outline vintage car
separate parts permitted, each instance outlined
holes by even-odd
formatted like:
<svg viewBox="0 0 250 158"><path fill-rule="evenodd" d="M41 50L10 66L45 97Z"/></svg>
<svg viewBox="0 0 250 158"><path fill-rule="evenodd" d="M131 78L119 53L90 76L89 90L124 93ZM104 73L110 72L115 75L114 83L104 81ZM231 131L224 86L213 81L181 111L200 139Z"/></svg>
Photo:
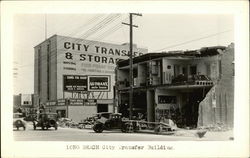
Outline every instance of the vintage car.
<svg viewBox="0 0 250 158"><path fill-rule="evenodd" d="M94 124L93 129L96 133L100 133L104 130L119 129L123 129L124 122L122 120L122 115L119 113L109 113L109 117L107 119L107 116L103 117L104 116L99 115L98 119L96 120Z"/></svg>
<svg viewBox="0 0 250 158"><path fill-rule="evenodd" d="M38 117L37 119L33 121L33 127L35 131L37 127L41 127L43 130L46 129L53 127L54 127L56 131L58 127L58 117L57 113L40 113L39 115L38 113Z"/></svg>
<svg viewBox="0 0 250 158"><path fill-rule="evenodd" d="M15 129L16 127L18 131L20 127L22 127L24 131L26 128L26 120L25 122L23 116L22 118L23 114L21 113L14 113L13 116L13 126Z"/></svg>

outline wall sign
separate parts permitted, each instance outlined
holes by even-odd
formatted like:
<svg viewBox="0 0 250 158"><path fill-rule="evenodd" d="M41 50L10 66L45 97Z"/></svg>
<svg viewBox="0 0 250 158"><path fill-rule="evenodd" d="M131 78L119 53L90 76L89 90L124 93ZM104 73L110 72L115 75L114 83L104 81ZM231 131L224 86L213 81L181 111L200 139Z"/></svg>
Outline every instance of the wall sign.
<svg viewBox="0 0 250 158"><path fill-rule="evenodd" d="M88 76L88 91L110 91L110 76Z"/></svg>
<svg viewBox="0 0 250 158"><path fill-rule="evenodd" d="M73 75L64 75L63 77L64 81L63 85L64 89L64 91L87 91L87 76Z"/></svg>

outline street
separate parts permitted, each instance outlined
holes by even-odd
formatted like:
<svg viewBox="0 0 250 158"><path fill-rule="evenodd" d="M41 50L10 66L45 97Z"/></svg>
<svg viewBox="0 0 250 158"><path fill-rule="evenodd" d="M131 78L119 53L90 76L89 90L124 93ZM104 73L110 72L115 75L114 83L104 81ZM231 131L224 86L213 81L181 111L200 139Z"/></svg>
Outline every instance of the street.
<svg viewBox="0 0 250 158"><path fill-rule="evenodd" d="M33 130L33 127L31 123L28 123L26 130L20 129L19 130L13 129L14 136L14 140L19 141L186 141L195 140L199 141L210 140L229 140L230 137L233 137L233 131L221 132L207 132L204 138L200 138L196 137L192 131L181 131L177 133L179 135L164 135L149 133L123 133L119 130L107 131L103 131L103 133L96 133L91 129L64 128L58 128L58 130L51 128L47 130L43 130L39 127L37 130Z"/></svg>

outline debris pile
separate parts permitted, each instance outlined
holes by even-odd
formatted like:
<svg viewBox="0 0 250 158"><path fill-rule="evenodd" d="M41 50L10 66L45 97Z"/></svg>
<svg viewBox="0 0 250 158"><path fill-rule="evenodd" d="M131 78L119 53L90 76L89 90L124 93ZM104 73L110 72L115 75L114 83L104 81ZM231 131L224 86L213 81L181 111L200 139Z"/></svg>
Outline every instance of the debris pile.
<svg viewBox="0 0 250 158"><path fill-rule="evenodd" d="M73 121L71 120L73 119L65 118L60 118L58 121L59 128L60 127L65 127L76 128L78 125L79 124Z"/></svg>
<svg viewBox="0 0 250 158"><path fill-rule="evenodd" d="M65 118L60 118L58 121L59 128L60 127L66 128L64 127L73 128L84 129L88 129L92 128L94 124L94 120L89 119L83 120L83 121L79 123L74 121L71 120L73 119Z"/></svg>

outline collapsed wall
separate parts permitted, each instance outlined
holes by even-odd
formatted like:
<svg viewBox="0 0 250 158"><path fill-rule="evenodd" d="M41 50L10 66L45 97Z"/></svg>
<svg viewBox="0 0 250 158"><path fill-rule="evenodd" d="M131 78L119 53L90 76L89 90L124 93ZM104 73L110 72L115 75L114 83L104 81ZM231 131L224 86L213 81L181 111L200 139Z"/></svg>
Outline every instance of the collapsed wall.
<svg viewBox="0 0 250 158"><path fill-rule="evenodd" d="M221 124L225 125L229 127L233 127L234 115L234 44L232 44L227 47L227 49L222 52L220 52L220 56L221 62L219 62L221 66L219 66L219 70L218 70L220 75L218 80L216 84L210 90L207 94L203 101L199 103L199 113L197 127L214 125L217 124Z"/></svg>

